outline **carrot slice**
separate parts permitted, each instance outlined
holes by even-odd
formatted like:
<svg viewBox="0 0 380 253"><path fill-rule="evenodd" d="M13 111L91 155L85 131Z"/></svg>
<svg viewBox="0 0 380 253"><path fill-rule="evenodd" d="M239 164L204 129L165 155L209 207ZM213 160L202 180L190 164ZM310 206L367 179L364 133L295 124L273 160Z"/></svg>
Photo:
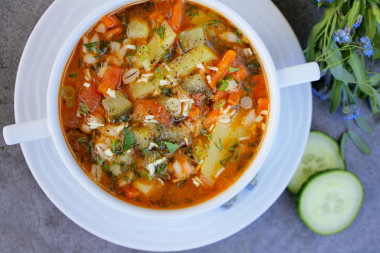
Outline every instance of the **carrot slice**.
<svg viewBox="0 0 380 253"><path fill-rule="evenodd" d="M244 92L240 89L236 91L230 93L228 97L227 103L233 105L233 106L237 106L239 103L241 97L243 93Z"/></svg>
<svg viewBox="0 0 380 253"><path fill-rule="evenodd" d="M267 110L269 105L269 101L270 102L268 98L259 98L258 100L257 111L260 112L264 110Z"/></svg>
<svg viewBox="0 0 380 253"><path fill-rule="evenodd" d="M217 66L218 70L213 74L212 79L210 86L213 89L215 89L217 82L225 76L228 71L229 68L236 57L238 55L232 50L228 50L223 56Z"/></svg>
<svg viewBox="0 0 380 253"><path fill-rule="evenodd" d="M110 39L114 36L117 35L121 34L123 30L123 28L121 27L117 27L108 31L104 34L105 38Z"/></svg>
<svg viewBox="0 0 380 253"><path fill-rule="evenodd" d="M201 111L199 106L194 105L190 108L189 113L189 117L191 120L195 120L199 118L201 115Z"/></svg>
<svg viewBox="0 0 380 253"><path fill-rule="evenodd" d="M120 83L122 71L123 71L121 67L115 65L110 67L109 67L104 74L99 85L98 89L103 95L108 96L107 91L109 90L107 89L115 90L117 89Z"/></svg>
<svg viewBox="0 0 380 253"><path fill-rule="evenodd" d="M226 98L228 96L228 92L222 91L215 91L217 92L213 94L212 97L213 102L216 103L220 101L222 99Z"/></svg>
<svg viewBox="0 0 380 253"><path fill-rule="evenodd" d="M120 21L115 15L110 15L112 16L106 16L102 18L102 21L108 29L111 29L116 27L121 26L121 22Z"/></svg>
<svg viewBox="0 0 380 253"><path fill-rule="evenodd" d="M252 80L253 80L255 86L254 87L252 91L252 95L257 98L261 97L265 97L267 96L267 92L265 84L265 79L263 75L264 74L261 74L253 76Z"/></svg>
<svg viewBox="0 0 380 253"><path fill-rule="evenodd" d="M234 78L235 79L239 82L243 81L248 75L248 73L245 67L241 65L240 66L238 71L233 73L232 75Z"/></svg>
<svg viewBox="0 0 380 253"><path fill-rule="evenodd" d="M221 114L221 113L220 109L215 109L210 112L209 113L206 118L205 122L205 126L208 128L212 125L216 123L218 121L219 117Z"/></svg>
<svg viewBox="0 0 380 253"><path fill-rule="evenodd" d="M173 5L172 13L170 17L170 22L171 26L175 32L179 33L181 29L182 17L183 0L178 0L174 6Z"/></svg>
<svg viewBox="0 0 380 253"><path fill-rule="evenodd" d="M166 111L165 107L161 103L154 99L139 99L135 101L133 115L133 119L137 120L138 121L145 121L147 116L153 116L151 120L156 120L160 123L167 126L171 125L172 122L171 119L169 112Z"/></svg>

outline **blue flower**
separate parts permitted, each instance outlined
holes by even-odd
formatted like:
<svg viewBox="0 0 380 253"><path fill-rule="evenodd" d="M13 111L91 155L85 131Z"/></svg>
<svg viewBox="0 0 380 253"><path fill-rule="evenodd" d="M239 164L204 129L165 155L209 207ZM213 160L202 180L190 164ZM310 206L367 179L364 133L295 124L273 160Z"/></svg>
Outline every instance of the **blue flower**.
<svg viewBox="0 0 380 253"><path fill-rule="evenodd" d="M343 120L346 121L355 119L360 115L361 111L360 107L354 103L353 103L343 106L342 110L343 116Z"/></svg>
<svg viewBox="0 0 380 253"><path fill-rule="evenodd" d="M335 0L328 0L329 3L331 3ZM323 0L315 0L319 3Z"/></svg>
<svg viewBox="0 0 380 253"><path fill-rule="evenodd" d="M363 19L362 15L358 15L358 16L355 23L353 24L353 28L358 28L361 24Z"/></svg>
<svg viewBox="0 0 380 253"><path fill-rule="evenodd" d="M347 27L344 29L340 29L336 31L333 35L333 37L334 41L340 44L344 43L348 43L350 41L351 37L350 35L351 31L352 30Z"/></svg>
<svg viewBox="0 0 380 253"><path fill-rule="evenodd" d="M368 36L365 36L360 38L360 41L364 48L363 49L364 55L370 57L372 56L374 51L373 50L373 49L371 41Z"/></svg>

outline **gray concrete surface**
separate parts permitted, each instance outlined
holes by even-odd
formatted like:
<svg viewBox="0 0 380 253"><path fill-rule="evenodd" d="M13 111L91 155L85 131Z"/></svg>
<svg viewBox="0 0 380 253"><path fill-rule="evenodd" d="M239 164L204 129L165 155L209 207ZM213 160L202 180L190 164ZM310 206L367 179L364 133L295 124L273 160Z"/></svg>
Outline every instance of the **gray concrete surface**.
<svg viewBox="0 0 380 253"><path fill-rule="evenodd" d="M380 126L367 110L363 110L363 116L371 121L375 131L371 134L359 133L365 138L372 150L372 156L362 155L350 141L347 148L347 168L357 174L363 183L365 191L364 203L356 220L348 229L336 235L326 237L317 235L305 228L297 216L294 197L286 190L274 205L256 221L238 233L220 242L188 252L321 252L380 252L380 152ZM6 147L2 137L0 139L0 252L140 252L135 250L120 247L98 238L79 227L61 213L49 200L41 190L28 169L19 146ZM25 44L34 26L52 0L0 0L0 110L0 127L14 123L13 102L14 86L17 68ZM274 0L291 24L303 46L305 46L308 32L321 14L308 0ZM313 129L325 131L335 138L339 138L340 134L349 127L337 115L329 116L327 104L314 98Z"/></svg>

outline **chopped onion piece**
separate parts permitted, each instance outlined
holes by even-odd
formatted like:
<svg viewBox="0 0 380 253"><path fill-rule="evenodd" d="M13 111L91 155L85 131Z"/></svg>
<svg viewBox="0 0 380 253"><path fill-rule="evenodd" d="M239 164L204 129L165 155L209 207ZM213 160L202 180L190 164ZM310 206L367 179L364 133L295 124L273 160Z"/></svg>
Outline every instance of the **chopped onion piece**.
<svg viewBox="0 0 380 253"><path fill-rule="evenodd" d="M252 107L252 99L250 97L246 96L245 98L244 96L241 100L241 103L240 104L242 108L247 109L251 109Z"/></svg>
<svg viewBox="0 0 380 253"><path fill-rule="evenodd" d="M83 85L84 87L89 88L90 87L90 83L84 82Z"/></svg>
<svg viewBox="0 0 380 253"><path fill-rule="evenodd" d="M166 159L165 157L154 161L153 162L148 164L147 167L146 167L150 175L153 176L155 172L155 166L159 165L166 162L167 161L167 157Z"/></svg>
<svg viewBox="0 0 380 253"><path fill-rule="evenodd" d="M110 90L112 89L108 88L107 93L110 97L115 98L116 98L115 90Z"/></svg>
<svg viewBox="0 0 380 253"><path fill-rule="evenodd" d="M107 148L104 152L108 157L112 157L114 155L112 151L108 148L108 150Z"/></svg>
<svg viewBox="0 0 380 253"><path fill-rule="evenodd" d="M250 139L250 137L248 136L244 136L246 137L241 137L240 136L239 141L244 141Z"/></svg>
<svg viewBox="0 0 380 253"><path fill-rule="evenodd" d="M98 34L95 34L90 40L91 43L99 41L99 37Z"/></svg>
<svg viewBox="0 0 380 253"><path fill-rule="evenodd" d="M82 72L84 72L85 78L86 81L90 81L91 80L91 76L90 71L89 69L86 69Z"/></svg>
<svg viewBox="0 0 380 253"><path fill-rule="evenodd" d="M253 55L253 53L251 49L252 48L245 48L243 51L246 57L249 57Z"/></svg>
<svg viewBox="0 0 380 253"><path fill-rule="evenodd" d="M218 67L208 66L208 70L209 69L213 71L217 71L216 72L220 69L216 68Z"/></svg>
<svg viewBox="0 0 380 253"><path fill-rule="evenodd" d="M216 173L214 177L217 178L218 178L221 173L225 170L225 167L222 168Z"/></svg>
<svg viewBox="0 0 380 253"><path fill-rule="evenodd" d="M197 68L202 70L205 71L205 68L203 64L202 63L198 63L200 64L197 64Z"/></svg>
<svg viewBox="0 0 380 253"><path fill-rule="evenodd" d="M166 69L166 70L170 72L171 70L169 66L166 65L168 64L163 63L162 64Z"/></svg>
<svg viewBox="0 0 380 253"><path fill-rule="evenodd" d="M101 33L105 33L106 32L106 28L104 24L105 23L100 22L98 26L96 28L96 32Z"/></svg>
<svg viewBox="0 0 380 253"><path fill-rule="evenodd" d="M231 119L229 115L228 114L224 114L220 116L218 120L218 122L219 122L223 124L227 124L231 123Z"/></svg>
<svg viewBox="0 0 380 253"><path fill-rule="evenodd" d="M193 184L197 187L201 186L200 185L200 183L194 178L192 178Z"/></svg>
<svg viewBox="0 0 380 253"><path fill-rule="evenodd" d="M167 80L160 80L160 84L161 86L165 86L170 85L170 82Z"/></svg>
<svg viewBox="0 0 380 253"><path fill-rule="evenodd" d="M150 142L148 149L152 149L156 147L158 147L158 145L156 143L152 142Z"/></svg>
<svg viewBox="0 0 380 253"><path fill-rule="evenodd" d="M255 118L255 122L261 122L264 118L260 115Z"/></svg>
<svg viewBox="0 0 380 253"><path fill-rule="evenodd" d="M225 91L234 91L238 90L239 86L239 84L233 79L229 79L228 81L227 79L228 85Z"/></svg>
<svg viewBox="0 0 380 253"><path fill-rule="evenodd" d="M208 84L211 84L212 83L211 76L210 75L206 75L206 77Z"/></svg>
<svg viewBox="0 0 380 253"><path fill-rule="evenodd" d="M127 49L136 50L136 46L134 45L127 44L126 47Z"/></svg>
<svg viewBox="0 0 380 253"><path fill-rule="evenodd" d="M265 131L265 127L266 127L265 123L262 123L261 127L262 131Z"/></svg>
<svg viewBox="0 0 380 253"><path fill-rule="evenodd" d="M259 113L263 115L268 115L268 110L263 110Z"/></svg>
<svg viewBox="0 0 380 253"><path fill-rule="evenodd" d="M97 63L98 61L97 57L96 59L94 55L90 54L86 54L84 57L84 62L90 65L93 65Z"/></svg>
<svg viewBox="0 0 380 253"><path fill-rule="evenodd" d="M147 115L146 117L145 115L145 120L147 120L154 119L154 115Z"/></svg>

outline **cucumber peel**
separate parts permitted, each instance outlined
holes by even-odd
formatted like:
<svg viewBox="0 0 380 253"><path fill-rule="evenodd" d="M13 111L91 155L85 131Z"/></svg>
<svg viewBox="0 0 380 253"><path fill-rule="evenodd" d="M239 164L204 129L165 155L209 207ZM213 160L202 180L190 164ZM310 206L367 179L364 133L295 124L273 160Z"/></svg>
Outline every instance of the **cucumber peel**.
<svg viewBox="0 0 380 253"><path fill-rule="evenodd" d="M345 170L335 169L320 172L310 177L301 188L298 200L298 212L301 219L308 228L314 232L321 235L331 235L342 231L352 224L358 213L362 204L364 193L362 185L358 178L352 173Z"/></svg>
<svg viewBox="0 0 380 253"><path fill-rule="evenodd" d="M311 131L308 140L304 154L300 163L293 177L288 186L288 190L296 195L298 193L302 185L309 177L318 172L334 168L345 169L345 164L344 160L341 156L339 146L335 140L328 135L322 132L316 131Z"/></svg>

